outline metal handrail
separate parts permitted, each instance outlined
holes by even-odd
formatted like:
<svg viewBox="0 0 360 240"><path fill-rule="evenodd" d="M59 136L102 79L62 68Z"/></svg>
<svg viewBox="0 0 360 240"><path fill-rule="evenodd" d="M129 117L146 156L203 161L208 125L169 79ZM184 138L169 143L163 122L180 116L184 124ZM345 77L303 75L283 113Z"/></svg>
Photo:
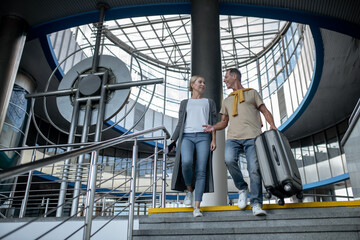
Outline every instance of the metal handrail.
<svg viewBox="0 0 360 240"><path fill-rule="evenodd" d="M79 147L92 145L100 142L89 142L85 143L80 143L64 144L46 145L32 146L14 147L4 148L0 148L0 152L11 151L20 151L25 150L42 149L53 148L72 147ZM159 139L159 137L148 137L144 138L138 138L137 140L138 142L151 141L155 141ZM132 139L126 139L124 142L128 141L132 141ZM129 136L130 134L126 135L124 136ZM165 128L166 132L168 131Z"/></svg>
<svg viewBox="0 0 360 240"><path fill-rule="evenodd" d="M77 149L54 156L48 157L44 159L14 167L0 172L0 179L4 179L13 177L16 175L30 171L73 157L90 152L101 150L108 147L112 147L120 143L127 141L134 141L133 157L132 166L131 188L128 207L129 207L128 234L128 239L132 239L133 225L134 217L133 217L135 197L135 193L136 165L144 161L137 162L137 144L138 140L143 141L149 141L149 139L158 140L163 139L165 148L166 142L170 135L164 126L161 126L127 135L114 138L100 142L96 142L82 148ZM166 134L164 136L137 139L138 136L149 132L153 132L161 130ZM87 226L91 226L92 218L88 221L85 221L85 224L79 229L76 232ZM166 175L163 168L163 176L151 184L147 189L151 188L159 179L164 179ZM164 149L159 151L155 148L156 150L153 156L157 156L160 151L166 157ZM47 234L57 227L56 225L55 227L42 234L41 237ZM16 229L0 237L1 238L5 237L13 233ZM90 238L85 230L84 232L84 239ZM77 215L77 213L58 225L61 225L69 219ZM33 149L33 147L23 147L23 149ZM26 226L34 221L30 221L22 227ZM166 194L164 189L162 194ZM54 147L53 145L48 147ZM164 181L162 186L164 187ZM164 169L164 162L163 167Z"/></svg>
<svg viewBox="0 0 360 240"><path fill-rule="evenodd" d="M90 145L86 146L82 148L76 149L63 153L53 156L47 157L47 158L24 164L7 169L0 171L0 180L4 180L26 172L39 168L43 167L47 165L56 163L72 157L76 157L82 154L85 154L90 152L95 151L101 150L105 148L114 146L130 139L150 132L154 132L159 130L163 130L166 135L166 139L170 138L170 135L165 126L161 126L150 129L141 131L123 136L116 137L114 138L99 142L96 142Z"/></svg>

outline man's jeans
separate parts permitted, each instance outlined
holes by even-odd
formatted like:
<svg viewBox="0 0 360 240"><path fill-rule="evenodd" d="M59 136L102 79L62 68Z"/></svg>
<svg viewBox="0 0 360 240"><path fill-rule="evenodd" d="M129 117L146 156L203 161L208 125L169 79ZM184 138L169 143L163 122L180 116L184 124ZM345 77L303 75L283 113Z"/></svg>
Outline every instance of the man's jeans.
<svg viewBox="0 0 360 240"><path fill-rule="evenodd" d="M247 169L249 173L251 193L250 198L250 204L258 203L262 204L263 197L262 196L262 179L261 175L258 161L255 148L255 139L245 139L243 140L229 139L226 141L225 152L225 162L228 169L234 181L236 187L240 190L244 190L248 188L248 186L244 179L238 164L239 158L240 153L244 152L246 156L247 164Z"/></svg>
<svg viewBox="0 0 360 240"><path fill-rule="evenodd" d="M209 133L198 132L200 133L184 133L183 135L181 149L181 157L182 171L186 186L191 186L193 179L193 171L194 151L196 151L196 158L195 175L196 179L195 186L195 201L202 201L202 197L205 187L206 174L208 159L210 152L210 144L211 138Z"/></svg>

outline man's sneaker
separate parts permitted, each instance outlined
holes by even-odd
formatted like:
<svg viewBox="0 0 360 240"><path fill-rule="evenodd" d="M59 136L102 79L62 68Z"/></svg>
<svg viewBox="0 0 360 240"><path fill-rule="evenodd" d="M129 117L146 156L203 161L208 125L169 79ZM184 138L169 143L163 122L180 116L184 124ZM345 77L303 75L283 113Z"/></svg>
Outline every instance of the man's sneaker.
<svg viewBox="0 0 360 240"><path fill-rule="evenodd" d="M203 215L199 208L194 208L193 215L195 217L203 217Z"/></svg>
<svg viewBox="0 0 360 240"><path fill-rule="evenodd" d="M184 205L186 205L191 206L192 204L192 192L187 191L186 194L184 201Z"/></svg>
<svg viewBox="0 0 360 240"><path fill-rule="evenodd" d="M254 216L265 216L267 215L266 211L264 211L261 207L261 205L257 203L258 204L254 204L252 207L252 211Z"/></svg>
<svg viewBox="0 0 360 240"><path fill-rule="evenodd" d="M244 209L247 205L248 189L244 190L241 190L239 191L238 206L240 209Z"/></svg>

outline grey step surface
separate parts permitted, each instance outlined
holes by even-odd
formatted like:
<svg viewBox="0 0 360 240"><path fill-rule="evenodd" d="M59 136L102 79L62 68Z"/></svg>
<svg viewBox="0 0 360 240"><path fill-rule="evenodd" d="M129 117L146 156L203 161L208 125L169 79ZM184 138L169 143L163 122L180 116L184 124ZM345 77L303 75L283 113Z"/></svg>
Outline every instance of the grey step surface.
<svg viewBox="0 0 360 240"><path fill-rule="evenodd" d="M360 238L359 231L360 229L358 225L340 225L336 226L311 226L287 228L281 227L271 227L263 228L259 227L247 228L205 228L188 230L190 229L179 229L175 230L171 229L161 230L139 230L134 233L133 239L267 239L306 239L327 240L331 239L338 240L359 240Z"/></svg>
<svg viewBox="0 0 360 240"><path fill-rule="evenodd" d="M139 230L134 231L134 239L237 239L327 239L333 239L360 240L360 207L331 207L329 208L311 208L289 209L275 209L267 210L268 215L261 217L253 216L251 210L204 212L204 216L200 218L194 218L191 212L185 213L166 213L154 214L139 218Z"/></svg>

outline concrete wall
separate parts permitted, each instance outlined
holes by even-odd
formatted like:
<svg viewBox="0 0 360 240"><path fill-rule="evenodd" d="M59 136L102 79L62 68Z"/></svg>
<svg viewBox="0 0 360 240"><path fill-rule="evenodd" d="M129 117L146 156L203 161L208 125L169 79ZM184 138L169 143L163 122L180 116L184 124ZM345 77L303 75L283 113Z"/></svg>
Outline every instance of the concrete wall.
<svg viewBox="0 0 360 240"><path fill-rule="evenodd" d="M350 122L349 127L343 138L342 142L341 142L344 147L346 158L347 166L350 178L351 185L353 192L354 199L360 199L360 147L359 149L360 143L360 99L355 108L351 117L350 118Z"/></svg>

